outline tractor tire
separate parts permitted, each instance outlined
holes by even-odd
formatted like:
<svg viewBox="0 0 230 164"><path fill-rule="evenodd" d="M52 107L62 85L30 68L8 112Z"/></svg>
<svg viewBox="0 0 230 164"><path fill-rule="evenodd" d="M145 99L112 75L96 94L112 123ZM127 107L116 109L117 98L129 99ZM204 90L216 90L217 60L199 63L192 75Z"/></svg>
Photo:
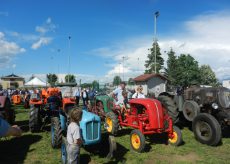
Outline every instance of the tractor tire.
<svg viewBox="0 0 230 164"><path fill-rule="evenodd" d="M203 114L200 114L196 117L194 119L192 125L192 127L196 140L198 140L200 143L205 144L212 146L215 146L219 144L217 143L220 143L222 136L221 126L220 125L218 121L211 115L206 113L201 113Z"/></svg>
<svg viewBox="0 0 230 164"><path fill-rule="evenodd" d="M51 120L51 142L52 148L59 148L61 147L62 139L63 132L61 127L60 118L58 117L52 117Z"/></svg>
<svg viewBox="0 0 230 164"><path fill-rule="evenodd" d="M183 107L183 114L186 119L186 120L191 121L193 121L196 116L200 113L200 108L198 104L197 103L197 102L189 100L188 100L184 102Z"/></svg>
<svg viewBox="0 0 230 164"><path fill-rule="evenodd" d="M106 112L105 125L106 123L106 128L107 132L111 133L112 135L116 135L118 131L119 123L118 124L118 119L117 115L113 112L108 112L107 114Z"/></svg>
<svg viewBox="0 0 230 164"><path fill-rule="evenodd" d="M141 132L140 130L136 129L135 129L131 131L130 138L131 149L136 152L140 153L144 151L145 147L145 137Z"/></svg>
<svg viewBox="0 0 230 164"><path fill-rule="evenodd" d="M5 112L6 116L5 116L7 121L11 124L14 124L15 122L15 111L11 108L11 104L9 99L6 99L4 107Z"/></svg>
<svg viewBox="0 0 230 164"><path fill-rule="evenodd" d="M64 137L62 137L61 152L61 158L62 164L67 164L68 160L67 149L67 139Z"/></svg>
<svg viewBox="0 0 230 164"><path fill-rule="evenodd" d="M42 120L40 112L40 109L37 107L32 107L30 110L29 125L30 130L32 133L37 132L39 132L41 128L42 124Z"/></svg>
<svg viewBox="0 0 230 164"><path fill-rule="evenodd" d="M176 124L179 120L179 112L175 103L172 98L171 98L167 96L162 95L158 97L158 100L162 103L163 107L167 110L169 115L170 115L172 119L174 124Z"/></svg>
<svg viewBox="0 0 230 164"><path fill-rule="evenodd" d="M168 141L169 143L174 146L178 146L182 144L183 140L182 139L182 135L181 131L177 126L173 126L173 138L170 139L169 137Z"/></svg>

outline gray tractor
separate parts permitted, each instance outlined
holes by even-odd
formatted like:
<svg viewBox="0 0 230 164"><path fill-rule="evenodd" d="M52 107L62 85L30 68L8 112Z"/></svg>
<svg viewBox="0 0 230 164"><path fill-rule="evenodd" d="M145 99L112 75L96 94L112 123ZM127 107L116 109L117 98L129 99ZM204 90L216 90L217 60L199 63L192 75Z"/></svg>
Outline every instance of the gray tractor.
<svg viewBox="0 0 230 164"><path fill-rule="evenodd" d="M230 90L226 88L222 87L214 88L216 87L208 87L208 88L196 86L193 86L176 95L173 95L166 92L160 94L158 98L166 109L170 115L173 119L174 123L178 123L179 119L179 114L182 113L185 119L192 122L192 128L196 139L201 143L213 146L217 145L221 141L222 135L222 130L230 125Z"/></svg>

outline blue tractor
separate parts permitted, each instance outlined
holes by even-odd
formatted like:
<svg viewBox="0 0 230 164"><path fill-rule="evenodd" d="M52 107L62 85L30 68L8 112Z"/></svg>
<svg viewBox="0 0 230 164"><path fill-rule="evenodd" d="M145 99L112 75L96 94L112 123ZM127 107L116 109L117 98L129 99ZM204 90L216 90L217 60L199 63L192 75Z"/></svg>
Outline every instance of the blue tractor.
<svg viewBox="0 0 230 164"><path fill-rule="evenodd" d="M102 139L101 121L100 117L93 113L89 112L88 111L86 107L83 107L83 112L82 119L80 122L80 126L81 134L83 141L83 147L95 145L101 143ZM74 108L69 108L70 111L61 112L60 114L60 118L61 126L63 133L62 139L61 150L62 163L65 164L67 163L67 153L66 149L67 143L66 135L67 131L67 127L69 123L69 117L68 113ZM107 158L112 158L113 154L113 153L116 149L116 144L115 140L113 136L109 136L109 154L108 152Z"/></svg>

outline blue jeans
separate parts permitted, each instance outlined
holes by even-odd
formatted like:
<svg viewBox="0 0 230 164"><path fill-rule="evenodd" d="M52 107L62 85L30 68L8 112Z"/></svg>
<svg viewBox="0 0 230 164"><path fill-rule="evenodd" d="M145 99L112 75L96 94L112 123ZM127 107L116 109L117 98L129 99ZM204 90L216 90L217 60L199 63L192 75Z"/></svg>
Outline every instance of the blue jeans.
<svg viewBox="0 0 230 164"><path fill-rule="evenodd" d="M68 163L69 164L79 164L80 162L80 146L76 144L68 144L67 147Z"/></svg>

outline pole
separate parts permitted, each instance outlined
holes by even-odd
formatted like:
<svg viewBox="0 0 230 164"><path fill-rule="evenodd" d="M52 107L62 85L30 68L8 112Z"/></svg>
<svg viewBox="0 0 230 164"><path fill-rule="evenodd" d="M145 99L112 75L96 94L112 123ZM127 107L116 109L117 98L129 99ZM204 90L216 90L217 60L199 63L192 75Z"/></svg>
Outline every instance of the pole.
<svg viewBox="0 0 230 164"><path fill-rule="evenodd" d="M156 27L157 20L157 16L155 12L154 19L154 44L155 42L154 47L154 52L155 50L154 55L154 64L155 70L154 68L156 74L156 34L157 28L156 30L157 26Z"/></svg>
<svg viewBox="0 0 230 164"><path fill-rule="evenodd" d="M125 57L123 55L122 59L123 57L123 82L124 80L124 61Z"/></svg>
<svg viewBox="0 0 230 164"><path fill-rule="evenodd" d="M70 72L70 42L71 36L67 37L69 38L69 51L68 64L68 82L69 84Z"/></svg>

